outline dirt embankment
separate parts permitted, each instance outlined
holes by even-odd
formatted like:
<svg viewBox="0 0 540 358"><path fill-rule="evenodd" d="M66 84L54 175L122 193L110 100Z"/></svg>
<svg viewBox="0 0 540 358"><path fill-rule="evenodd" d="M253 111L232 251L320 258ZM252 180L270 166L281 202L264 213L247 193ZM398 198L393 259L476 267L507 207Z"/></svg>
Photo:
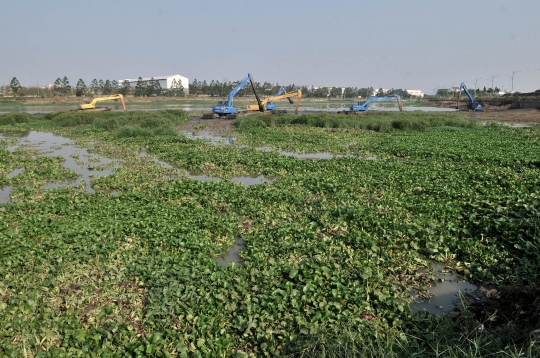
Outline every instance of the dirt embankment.
<svg viewBox="0 0 540 358"><path fill-rule="evenodd" d="M540 124L540 110L532 109L518 109L520 110L493 111L487 110L483 112L465 111L462 113L469 118L475 120L490 122L513 123L536 124Z"/></svg>

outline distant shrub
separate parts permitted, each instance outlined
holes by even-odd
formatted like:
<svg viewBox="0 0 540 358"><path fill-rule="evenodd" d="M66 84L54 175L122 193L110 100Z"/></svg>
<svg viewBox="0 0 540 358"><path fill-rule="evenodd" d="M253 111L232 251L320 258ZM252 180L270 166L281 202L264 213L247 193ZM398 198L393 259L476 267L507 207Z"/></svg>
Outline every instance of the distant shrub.
<svg viewBox="0 0 540 358"><path fill-rule="evenodd" d="M165 125L160 127L152 128L146 128L138 126L134 126L130 127L126 126L119 129L114 133L117 138L142 137L168 136L177 136L177 133L171 125Z"/></svg>
<svg viewBox="0 0 540 358"><path fill-rule="evenodd" d="M104 129L109 131L113 131L119 128L120 128L121 125L117 118L97 118L94 122L94 127Z"/></svg>
<svg viewBox="0 0 540 358"><path fill-rule="evenodd" d="M50 113L45 116L46 119L50 119L54 124L64 127L69 127L91 125L95 128L112 132L119 137L143 137L159 135L176 135L173 126L190 118L188 112L181 110L163 110L161 111L137 111L115 112L107 111L103 112L81 111L60 112Z"/></svg>
<svg viewBox="0 0 540 358"><path fill-rule="evenodd" d="M62 113L63 112L50 112L44 115L46 116L42 117L47 120L51 120Z"/></svg>
<svg viewBox="0 0 540 358"><path fill-rule="evenodd" d="M29 114L22 112L20 113L11 113L0 115L0 125L13 125L19 123L28 123L30 118L31 118Z"/></svg>
<svg viewBox="0 0 540 358"><path fill-rule="evenodd" d="M301 125L313 127L328 128L344 128L369 130L379 132L387 132L391 130L403 130L422 131L432 127L439 127L443 126L452 127L470 127L475 125L475 122L468 120L459 114L451 113L396 112L373 111L369 111L358 115L334 114L327 113L315 114L304 114L298 115L288 114L272 115L256 114L237 118L235 123L238 128L269 127L275 127L293 125Z"/></svg>

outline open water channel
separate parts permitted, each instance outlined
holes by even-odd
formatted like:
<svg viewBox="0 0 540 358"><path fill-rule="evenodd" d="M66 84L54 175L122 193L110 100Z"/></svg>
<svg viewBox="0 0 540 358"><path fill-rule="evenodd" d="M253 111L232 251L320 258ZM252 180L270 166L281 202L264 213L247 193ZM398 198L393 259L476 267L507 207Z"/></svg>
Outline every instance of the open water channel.
<svg viewBox="0 0 540 358"><path fill-rule="evenodd" d="M181 109L186 111L205 112L211 112L213 105L207 104L188 103L184 104L131 104L127 103L128 110L155 111L169 109ZM58 105L59 106L51 105L34 105L30 106L0 106L0 113L25 112L30 114L63 111L69 111L74 109L78 106ZM327 113L349 110L350 105L354 102L307 102L299 107L299 113L306 112L310 113L315 112L329 112ZM420 111L443 112L451 112L457 110L450 108L426 107L404 106L403 111ZM395 103L371 103L369 107L372 110L399 111ZM277 110L286 110L290 113L294 112L295 106L285 101L277 106ZM112 104L107 103L106 107L111 107L113 111L123 111L122 106L116 103ZM245 105L239 105L237 108L241 110L245 109Z"/></svg>

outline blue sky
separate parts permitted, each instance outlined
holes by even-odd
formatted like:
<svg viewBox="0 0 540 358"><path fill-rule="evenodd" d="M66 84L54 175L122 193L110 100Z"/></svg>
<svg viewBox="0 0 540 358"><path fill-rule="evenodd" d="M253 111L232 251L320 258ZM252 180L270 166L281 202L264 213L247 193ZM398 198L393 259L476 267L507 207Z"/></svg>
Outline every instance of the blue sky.
<svg viewBox="0 0 540 358"><path fill-rule="evenodd" d="M73 86L80 77L88 84L94 79L116 79L178 74L194 79L241 80L249 71L256 81L323 86L344 86L419 89L431 94L436 87L458 86L464 80L469 87L491 87L492 75L495 86L510 90L512 71L521 71L514 75L514 90L525 92L540 89L540 0L466 0L443 1L438 0L334 1L311 0L259 2L248 0L215 1L153 0L73 0L69 1L49 0L0 0L0 84L8 84L15 75L24 87L37 82L41 85L53 83L57 77L67 76Z"/></svg>

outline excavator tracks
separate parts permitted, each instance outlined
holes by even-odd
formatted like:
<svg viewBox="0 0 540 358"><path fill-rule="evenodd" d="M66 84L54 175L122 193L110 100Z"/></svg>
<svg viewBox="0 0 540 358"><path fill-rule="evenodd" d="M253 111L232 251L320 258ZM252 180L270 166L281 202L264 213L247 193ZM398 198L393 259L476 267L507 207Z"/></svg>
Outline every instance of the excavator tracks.
<svg viewBox="0 0 540 358"><path fill-rule="evenodd" d="M201 117L201 119L236 119L237 115L235 114L229 114L221 116L217 114L211 113L206 113L208 114L203 114Z"/></svg>

